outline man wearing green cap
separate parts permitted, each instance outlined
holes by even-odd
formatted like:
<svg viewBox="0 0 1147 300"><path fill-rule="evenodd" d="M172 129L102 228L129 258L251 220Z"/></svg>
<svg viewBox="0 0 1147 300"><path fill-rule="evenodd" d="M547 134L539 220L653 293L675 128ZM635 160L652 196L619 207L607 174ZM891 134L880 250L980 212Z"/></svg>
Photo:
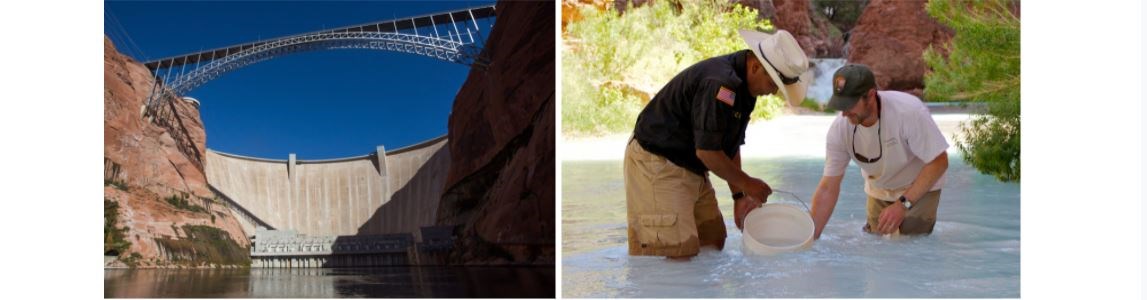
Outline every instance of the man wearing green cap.
<svg viewBox="0 0 1147 300"><path fill-rule="evenodd" d="M860 64L849 64L839 69L833 76L833 95L828 104L829 108L841 111L827 132L826 159L823 176L813 196L812 216L816 226L815 235L819 237L830 217L838 199L843 176L850 160L857 162L865 181L864 190L867 196L867 222L863 229L868 232L883 234L930 234L934 228L941 189L944 183L948 160L946 150L949 146L927 108L920 99L910 94L896 91L877 91L875 76L867 66Z"/></svg>
<svg viewBox="0 0 1147 300"><path fill-rule="evenodd" d="M680 72L656 94L638 116L633 137L627 145L624 161L624 178L626 190L629 254L683 258L698 255L700 246L712 245L722 249L726 236L725 223L716 201L715 192L707 175L711 171L727 181L734 201L734 221L739 229L747 212L761 205L772 191L763 180L748 175L741 169L739 148L743 143L748 122L758 96L780 92L791 104L804 98L797 80L808 70L808 60L792 35L782 30L772 34L742 30L741 34L749 49L703 60Z"/></svg>

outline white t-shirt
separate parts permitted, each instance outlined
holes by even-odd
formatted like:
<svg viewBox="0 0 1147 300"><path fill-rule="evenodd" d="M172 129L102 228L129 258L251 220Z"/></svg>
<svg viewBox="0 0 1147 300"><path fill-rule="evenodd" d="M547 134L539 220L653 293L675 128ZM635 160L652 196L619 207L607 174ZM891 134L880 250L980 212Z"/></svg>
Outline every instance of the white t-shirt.
<svg viewBox="0 0 1147 300"><path fill-rule="evenodd" d="M868 158L875 158L880 155L877 128L881 131L879 136L883 139L883 154L878 162L864 163L856 161L865 180L865 191L869 196L886 201L895 201L905 192L919 174L926 163L931 161L950 146L931 117L930 112L920 99L910 94L897 91L877 91L881 101L881 117L877 124L868 127L850 124L847 117L840 115L834 121L827 134L824 176L843 176L850 161L854 160L853 145L853 129L858 126L855 136L855 151ZM940 177L929 191L940 190L946 180L946 174Z"/></svg>

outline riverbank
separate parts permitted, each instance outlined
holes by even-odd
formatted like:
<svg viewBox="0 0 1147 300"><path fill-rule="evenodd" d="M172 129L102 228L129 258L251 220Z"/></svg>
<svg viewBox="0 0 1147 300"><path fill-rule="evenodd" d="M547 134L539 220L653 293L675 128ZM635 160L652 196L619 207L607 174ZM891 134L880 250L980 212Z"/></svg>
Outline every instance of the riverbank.
<svg viewBox="0 0 1147 300"><path fill-rule="evenodd" d="M148 265L144 266L138 265L134 267L129 265L115 256L104 256L104 270L129 269L249 269L249 266L233 265L223 265L209 264L196 266L190 265L173 264L163 265Z"/></svg>
<svg viewBox="0 0 1147 300"><path fill-rule="evenodd" d="M812 157L823 158L825 153L825 138L827 131L836 115L824 114L804 114L802 115L783 115L771 120L750 124L747 130L746 144L742 146L742 158ZM631 133L627 132L595 137L562 138L558 148L563 161L588 161L621 160L624 155L625 146ZM960 132L960 124L971 119L971 115L965 112L954 113L933 113L933 117L949 144L949 153L957 151L955 138Z"/></svg>

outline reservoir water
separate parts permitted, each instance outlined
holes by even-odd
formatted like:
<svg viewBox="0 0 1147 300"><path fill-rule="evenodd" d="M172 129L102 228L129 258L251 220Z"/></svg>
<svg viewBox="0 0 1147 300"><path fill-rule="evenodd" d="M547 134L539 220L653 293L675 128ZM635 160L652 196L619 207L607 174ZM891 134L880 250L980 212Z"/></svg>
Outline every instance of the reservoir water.
<svg viewBox="0 0 1147 300"><path fill-rule="evenodd" d="M550 298L555 296L554 267L389 267L350 269L333 268L287 269L205 269L201 270L129 269L105 269L104 298L218 298L222 297L255 298L444 298L472 297L487 298Z"/></svg>

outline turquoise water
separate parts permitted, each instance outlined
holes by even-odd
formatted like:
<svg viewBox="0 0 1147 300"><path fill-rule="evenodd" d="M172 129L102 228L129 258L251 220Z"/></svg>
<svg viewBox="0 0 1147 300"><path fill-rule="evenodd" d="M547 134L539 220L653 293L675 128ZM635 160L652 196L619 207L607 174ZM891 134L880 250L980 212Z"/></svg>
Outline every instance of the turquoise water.
<svg viewBox="0 0 1147 300"><path fill-rule="evenodd" d="M890 239L861 232L865 217L865 201L858 167L849 166L836 209L821 238L807 251L767 257L743 254L741 235L732 222L732 205L724 182L712 175L729 233L724 251L707 248L689 262L668 261L658 257L631 257L627 255L624 192L621 161L563 162L562 177L563 262L562 291L564 297L961 297L1020 297L1020 185L1013 183L1001 183L989 176L979 174L954 154L950 159L947 183L942 193L936 228L931 236ZM820 179L823 166L821 157L747 160L744 167L750 174L761 177L775 189L793 192L807 202ZM769 201L796 203L792 196L775 195Z"/></svg>

